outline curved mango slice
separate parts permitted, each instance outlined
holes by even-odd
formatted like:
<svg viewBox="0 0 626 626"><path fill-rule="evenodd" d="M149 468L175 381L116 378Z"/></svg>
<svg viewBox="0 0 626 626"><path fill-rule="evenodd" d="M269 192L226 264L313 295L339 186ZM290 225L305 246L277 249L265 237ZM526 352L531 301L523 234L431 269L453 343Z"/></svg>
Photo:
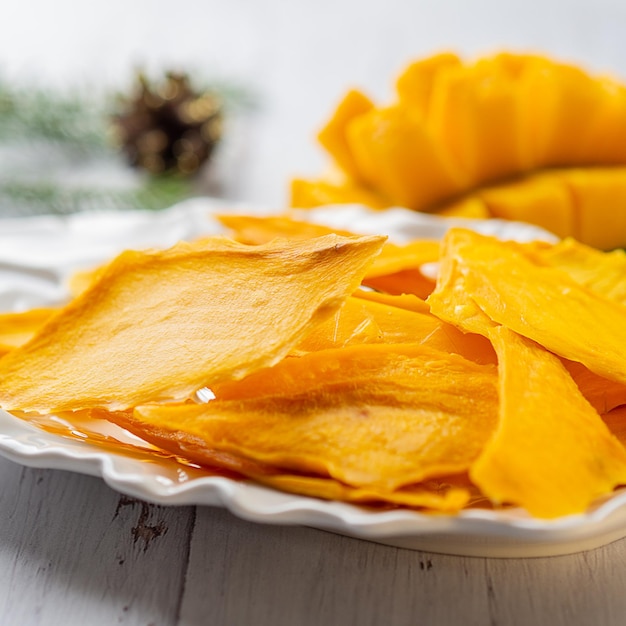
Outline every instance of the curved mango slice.
<svg viewBox="0 0 626 626"><path fill-rule="evenodd" d="M413 345L401 346L365 345L326 352L323 359L316 353L290 361L289 372L284 369L275 378L267 371L266 385L239 384L239 393L230 387L234 400L220 399L220 389L216 389L217 399L203 405L156 405L137 407L133 419L149 432L160 431L177 440L202 442L203 447L241 456L256 462L295 471L330 477L352 486L391 490L422 481L430 477L463 472L476 457L495 426L497 409L496 372L494 367L475 364L460 357Z"/></svg>
<svg viewBox="0 0 626 626"><path fill-rule="evenodd" d="M525 255L523 246L509 242L504 242L462 229L451 229L446 237L446 246L442 258L442 280L428 301L434 313L466 330L488 334L490 325L501 324L528 338L532 339L564 358L582 363L593 372L605 378L624 384L626 380L626 362L623 357L626 340L626 308L583 287L570 278L566 272L553 267L537 265L531 258ZM453 304L455 295L465 304Z"/></svg>
<svg viewBox="0 0 626 626"><path fill-rule="evenodd" d="M353 113L342 127L343 149L349 152L356 172L341 183L330 196L324 197L325 181L311 181L304 195L293 193L292 204L299 206L356 202L360 189L362 203L379 208L397 206L445 215L468 214L475 217L496 217L531 222L562 236L572 236L592 246L607 249L626 246L626 86L608 77L594 76L580 68L536 55L499 54L466 64L450 52L413 62L398 79L398 100L385 107L372 106L360 114ZM307 181L299 180L296 187L304 189Z"/></svg>
<svg viewBox="0 0 626 626"><path fill-rule="evenodd" d="M102 406L116 411L143 402L189 398L200 388L228 378L241 378L253 370L278 362L317 324L332 314L359 284L366 269L383 245L384 237L345 238L332 235L302 242L279 241L263 246L246 246L221 238L208 239L197 245L180 244L166 251L124 252L108 265L99 280L48 321L29 342L0 359L0 404L3 408L45 412Z"/></svg>
<svg viewBox="0 0 626 626"><path fill-rule="evenodd" d="M612 491L615 486L626 483L626 450L611 433L598 414L585 400L559 359L534 342L520 336L504 327L497 327L490 334L498 355L500 383L500 419L496 432L470 470L470 478L492 502L518 504L537 517L549 518L584 512L596 496Z"/></svg>

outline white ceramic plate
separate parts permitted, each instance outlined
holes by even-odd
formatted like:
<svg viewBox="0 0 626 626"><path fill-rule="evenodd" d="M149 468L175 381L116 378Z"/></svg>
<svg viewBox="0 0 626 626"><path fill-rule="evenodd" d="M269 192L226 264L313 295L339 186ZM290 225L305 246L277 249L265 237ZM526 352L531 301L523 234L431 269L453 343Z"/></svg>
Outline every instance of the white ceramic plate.
<svg viewBox="0 0 626 626"><path fill-rule="evenodd" d="M597 502L588 513L549 521L531 519L522 510L512 509L502 512L471 509L454 516L422 514L405 510L375 511L366 508L286 494L245 481L207 475L191 467L178 464L174 460L145 453L115 452L41 429L0 410L0 454L16 462L35 467L69 470L102 477L108 485L123 493L160 504L223 506L240 517L257 522L306 525L396 546L444 553L477 556L514 557L564 554L593 548L626 536L626 489ZM61 218L50 217L0 220L0 310L16 310L62 300L66 296L64 281L72 271L102 262L124 248L172 245L175 241L222 230L212 216L214 212L251 211L251 207L232 207L202 199L188 202L161 213L114 213L84 214ZM398 209L378 214L360 207L328 208L306 213L307 219L365 233L383 233L400 242L420 236L440 237L451 222ZM472 227L501 237L522 240L549 237L546 233L528 226L491 220L468 222ZM134 444L139 440L114 426L102 424L103 433Z"/></svg>

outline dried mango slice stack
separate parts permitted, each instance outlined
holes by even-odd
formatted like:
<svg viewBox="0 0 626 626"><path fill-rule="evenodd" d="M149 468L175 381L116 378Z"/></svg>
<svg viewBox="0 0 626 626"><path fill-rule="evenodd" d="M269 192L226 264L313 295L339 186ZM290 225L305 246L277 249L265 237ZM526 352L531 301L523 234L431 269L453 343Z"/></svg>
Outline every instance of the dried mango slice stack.
<svg viewBox="0 0 626 626"><path fill-rule="evenodd" d="M326 204L357 203L377 208L402 206L418 211L478 218L493 217L534 223L562 237L571 236L594 247L609 249L626 246L626 86L611 77L592 75L578 67L536 55L502 53L467 63L453 53L443 53L411 63L397 79L395 101L379 106L357 90L348 91L318 137L335 166L331 176L318 180L296 179L291 182L291 205L304 208Z"/></svg>
<svg viewBox="0 0 626 626"><path fill-rule="evenodd" d="M469 506L521 507L534 517L551 518L584 512L595 500L626 484L626 370L622 359L626 343L625 258L622 252L604 253L570 239L554 244L505 242L464 229L451 229L435 250L429 240L394 246L381 237L338 234L288 218L221 217L234 239L209 238L163 250L129 251L94 271L82 274L77 295L63 308L0 316L0 337L7 353L0 359L0 406L26 419L59 412L65 420L110 420L160 449L212 471L225 470L274 488L309 496L375 506L399 506L451 515ZM435 259L439 275L422 298L401 278L398 272L415 272ZM370 277L382 279L376 290L359 288Z"/></svg>

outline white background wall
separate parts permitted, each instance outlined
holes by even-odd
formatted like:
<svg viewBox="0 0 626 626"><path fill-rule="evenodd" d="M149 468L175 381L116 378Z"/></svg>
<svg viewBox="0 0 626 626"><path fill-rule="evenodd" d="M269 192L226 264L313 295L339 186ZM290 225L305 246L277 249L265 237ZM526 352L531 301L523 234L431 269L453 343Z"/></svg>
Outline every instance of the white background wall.
<svg viewBox="0 0 626 626"><path fill-rule="evenodd" d="M257 90L262 110L231 136L237 158L229 170L228 195L267 204L284 204L289 176L298 174L315 175L324 169L325 158L313 139L316 131L348 86L358 86L382 101L390 94L393 79L410 59L448 48L472 56L505 48L545 52L565 60L579 62L595 72L610 72L626 79L626 2L622 0L333 0L112 0L97 2L70 0L0 0L0 72L12 79L40 79L55 84L88 84L118 87L128 84L135 67L189 69L208 78L218 77L236 81Z"/></svg>

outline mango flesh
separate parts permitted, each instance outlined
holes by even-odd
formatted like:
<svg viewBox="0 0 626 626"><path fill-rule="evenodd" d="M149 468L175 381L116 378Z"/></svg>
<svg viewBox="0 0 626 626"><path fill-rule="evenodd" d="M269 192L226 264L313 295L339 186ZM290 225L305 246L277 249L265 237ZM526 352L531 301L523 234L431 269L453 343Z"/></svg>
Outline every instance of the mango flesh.
<svg viewBox="0 0 626 626"><path fill-rule="evenodd" d="M474 217L495 217L534 223L562 237L571 236L586 244L606 250L626 246L626 86L613 79L591 74L578 67L537 55L502 53L467 63L453 53L442 53L410 63L397 81L397 100L380 107L350 91L322 133L331 157L346 164L342 177L294 181L291 205L304 208L323 204L362 203L378 208L401 206L418 211Z"/></svg>

